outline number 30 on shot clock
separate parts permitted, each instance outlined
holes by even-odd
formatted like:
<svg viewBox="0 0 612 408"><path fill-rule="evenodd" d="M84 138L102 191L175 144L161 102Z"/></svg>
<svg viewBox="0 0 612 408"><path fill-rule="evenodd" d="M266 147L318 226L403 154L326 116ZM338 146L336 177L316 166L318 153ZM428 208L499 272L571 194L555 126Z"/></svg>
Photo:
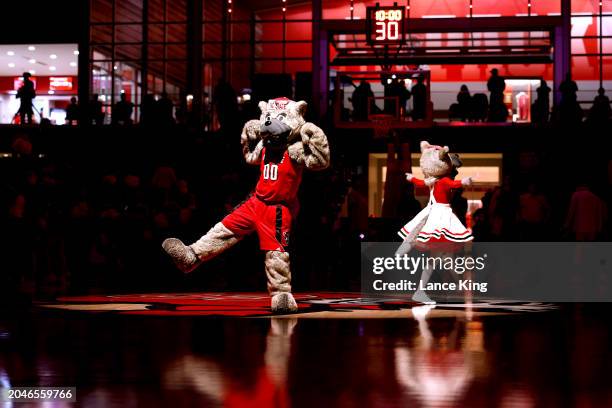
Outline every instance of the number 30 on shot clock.
<svg viewBox="0 0 612 408"><path fill-rule="evenodd" d="M367 30L368 42L371 44L399 44L403 42L404 38L404 8L400 6L391 6L385 7L381 6L367 7Z"/></svg>

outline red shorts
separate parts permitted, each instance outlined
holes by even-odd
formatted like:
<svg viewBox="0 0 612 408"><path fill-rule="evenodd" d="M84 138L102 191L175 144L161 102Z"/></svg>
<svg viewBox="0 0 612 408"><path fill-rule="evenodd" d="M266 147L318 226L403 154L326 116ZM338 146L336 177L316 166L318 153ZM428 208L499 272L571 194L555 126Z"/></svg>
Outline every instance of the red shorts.
<svg viewBox="0 0 612 408"><path fill-rule="evenodd" d="M267 204L253 196L240 205L231 213L222 220L222 224L240 238L254 231L258 234L261 249L266 251L271 250L285 252L286 248L289 244L289 235L293 216L290 210L287 206L280 204Z"/></svg>

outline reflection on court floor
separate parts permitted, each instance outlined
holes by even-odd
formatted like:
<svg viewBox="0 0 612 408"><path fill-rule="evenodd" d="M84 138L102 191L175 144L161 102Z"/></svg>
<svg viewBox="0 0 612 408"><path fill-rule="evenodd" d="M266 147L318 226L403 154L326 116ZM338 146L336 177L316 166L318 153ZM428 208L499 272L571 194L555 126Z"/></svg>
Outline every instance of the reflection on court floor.
<svg viewBox="0 0 612 408"><path fill-rule="evenodd" d="M250 317L270 317L269 298L266 293L167 293L163 294L141 294L99 295L72 297L61 297L56 302L40 304L44 308L94 312L114 312L123 314L140 315ZM395 297L365 297L358 293L343 293L318 292L294 294L299 306L299 312L290 316L301 318L398 318L413 317L413 308L420 305L407 298ZM492 300L472 303L439 303L430 312L431 317L448 317L533 312L543 312L557 309L555 305L548 303L513 301L501 301Z"/></svg>

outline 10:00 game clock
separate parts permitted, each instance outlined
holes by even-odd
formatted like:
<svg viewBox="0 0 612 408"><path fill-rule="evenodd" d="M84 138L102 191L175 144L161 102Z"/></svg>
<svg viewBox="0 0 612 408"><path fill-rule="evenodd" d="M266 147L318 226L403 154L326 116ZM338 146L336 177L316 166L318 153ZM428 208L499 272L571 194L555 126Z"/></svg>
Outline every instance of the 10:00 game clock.
<svg viewBox="0 0 612 408"><path fill-rule="evenodd" d="M399 44L403 42L404 38L404 7L395 5L393 6L376 6L367 8L367 42L372 45L379 44L387 45L392 44Z"/></svg>

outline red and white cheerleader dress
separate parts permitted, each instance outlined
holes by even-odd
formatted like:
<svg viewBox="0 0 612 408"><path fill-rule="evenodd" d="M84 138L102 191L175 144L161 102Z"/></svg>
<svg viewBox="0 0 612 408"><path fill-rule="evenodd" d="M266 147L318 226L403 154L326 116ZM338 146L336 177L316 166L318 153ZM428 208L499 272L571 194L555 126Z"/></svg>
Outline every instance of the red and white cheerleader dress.
<svg viewBox="0 0 612 408"><path fill-rule="evenodd" d="M412 239L422 243L453 242L464 242L471 241L473 237L470 230L465 227L453 212L449 204L451 196L451 189L463 187L460 180L453 180L448 177L443 177L430 186L430 200L427 206L422 210L410 221L398 231L399 236L405 240ZM416 178L412 178L411 182L417 187L425 187L426 185L423 180Z"/></svg>

